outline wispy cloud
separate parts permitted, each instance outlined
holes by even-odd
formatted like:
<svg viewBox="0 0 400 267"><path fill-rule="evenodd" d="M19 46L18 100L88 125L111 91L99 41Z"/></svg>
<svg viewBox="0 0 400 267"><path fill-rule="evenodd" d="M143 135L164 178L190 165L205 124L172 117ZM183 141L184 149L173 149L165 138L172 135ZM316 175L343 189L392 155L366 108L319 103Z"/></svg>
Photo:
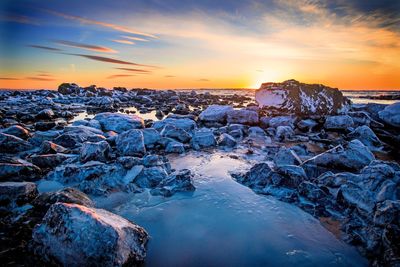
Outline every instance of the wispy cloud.
<svg viewBox="0 0 400 267"><path fill-rule="evenodd" d="M117 51L111 48L103 46L99 46L95 45L81 43L63 40L53 40L55 44L56 43L62 45L71 47L80 48L88 50L97 52L112 53L117 53Z"/></svg>
<svg viewBox="0 0 400 267"><path fill-rule="evenodd" d="M39 45L28 45L28 47L30 47L44 50L51 51L62 51L64 50L52 47L45 46Z"/></svg>
<svg viewBox="0 0 400 267"><path fill-rule="evenodd" d="M117 75L112 75L107 77L107 79L118 78L131 77L136 75L119 74L115 74Z"/></svg>
<svg viewBox="0 0 400 267"><path fill-rule="evenodd" d="M82 57L93 60L98 61L110 63L119 64L132 65L136 66L149 67L156 67L156 66L141 64L136 63L127 61L120 60L112 58L105 57L99 56L89 55L85 54L81 54L65 53L68 55L72 55Z"/></svg>
<svg viewBox="0 0 400 267"><path fill-rule="evenodd" d="M132 45L136 43L133 42L128 40L120 39L115 39L111 41L123 44L127 44Z"/></svg>
<svg viewBox="0 0 400 267"><path fill-rule="evenodd" d="M60 12L55 11L46 9L42 9L45 11L49 13L66 19L78 21L82 23L87 24L96 25L112 29L118 31L126 33L134 34L153 38L157 38L155 35L143 32L134 29L128 28L120 25L99 21L85 18L78 16L71 15Z"/></svg>
<svg viewBox="0 0 400 267"><path fill-rule="evenodd" d="M147 74L152 72L148 70L139 69L127 68L117 68L115 69L123 70L127 71L140 73L144 73Z"/></svg>
<svg viewBox="0 0 400 267"><path fill-rule="evenodd" d="M36 77L26 77L27 80L43 81L54 81L55 79L50 78Z"/></svg>
<svg viewBox="0 0 400 267"><path fill-rule="evenodd" d="M17 22L17 23L35 25L39 25L39 23L31 18L30 18L26 16L18 15L7 14L1 15L0 13L0 21Z"/></svg>
<svg viewBox="0 0 400 267"><path fill-rule="evenodd" d="M177 76L172 75L166 75L163 77L168 78L173 78Z"/></svg>
<svg viewBox="0 0 400 267"><path fill-rule="evenodd" d="M0 80L21 80L19 78L7 77L0 77Z"/></svg>
<svg viewBox="0 0 400 267"><path fill-rule="evenodd" d="M196 80L198 81L208 82L211 80L203 78L201 79Z"/></svg>
<svg viewBox="0 0 400 267"><path fill-rule="evenodd" d="M131 40L138 41L148 42L149 40L142 38L130 36L128 36L124 35L120 37Z"/></svg>

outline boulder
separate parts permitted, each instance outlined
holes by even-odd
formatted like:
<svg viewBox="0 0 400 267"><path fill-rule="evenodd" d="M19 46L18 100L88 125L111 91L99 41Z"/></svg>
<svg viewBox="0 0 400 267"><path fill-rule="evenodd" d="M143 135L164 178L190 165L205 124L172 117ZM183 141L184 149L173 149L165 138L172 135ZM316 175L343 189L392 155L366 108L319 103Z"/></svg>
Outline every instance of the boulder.
<svg viewBox="0 0 400 267"><path fill-rule="evenodd" d="M198 149L202 148L215 146L216 144L217 143L213 133L210 129L206 128L202 128L202 129L197 130L193 135L191 143L193 148Z"/></svg>
<svg viewBox="0 0 400 267"><path fill-rule="evenodd" d="M43 120L50 120L54 118L55 116L55 115L52 109L45 109L41 111L35 116L36 119Z"/></svg>
<svg viewBox="0 0 400 267"><path fill-rule="evenodd" d="M273 159L274 163L278 166L283 165L298 165L302 163L302 161L294 150L285 147L281 147L278 151L278 152L274 154Z"/></svg>
<svg viewBox="0 0 400 267"><path fill-rule="evenodd" d="M164 168L163 168L159 166L153 166L155 167L143 168L142 170L136 177L133 181L135 184L141 188L154 188L159 185L161 181L165 179L168 175Z"/></svg>
<svg viewBox="0 0 400 267"><path fill-rule="evenodd" d="M31 136L28 130L19 125L13 125L1 131L3 133L10 135L12 135L25 140L29 138Z"/></svg>
<svg viewBox="0 0 400 267"><path fill-rule="evenodd" d="M366 125L365 125L357 127L353 132L352 132L347 136L353 139L357 139L360 141L372 151L382 150L382 143L372 130Z"/></svg>
<svg viewBox="0 0 400 267"><path fill-rule="evenodd" d="M32 201L38 194L37 188L35 183L29 182L0 182L0 206L7 207L13 207L17 204L19 206Z"/></svg>
<svg viewBox="0 0 400 267"><path fill-rule="evenodd" d="M271 180L271 175L273 172L270 166L266 163L257 163L247 172L243 175L238 176L234 177L241 183L252 188L262 187L260 188L262 188L269 184Z"/></svg>
<svg viewBox="0 0 400 267"><path fill-rule="evenodd" d="M337 146L306 161L302 164L309 165L314 165L323 167L335 170L352 171L359 171L368 164L376 158L374 156L368 148L358 140L354 140L346 144Z"/></svg>
<svg viewBox="0 0 400 267"><path fill-rule="evenodd" d="M196 123L194 120L187 118L182 118L178 119L172 118L166 118L166 119L159 121L154 122L153 127L155 129L161 132L167 124L168 125L173 125L174 127L182 129L189 133L191 133L197 128Z"/></svg>
<svg viewBox="0 0 400 267"><path fill-rule="evenodd" d="M293 130L290 126L279 126L276 128L276 132L275 137L277 140L290 140L294 135L295 134Z"/></svg>
<svg viewBox="0 0 400 267"><path fill-rule="evenodd" d="M130 156L141 155L145 153L146 151L144 143L144 137L142 131L135 129L134 129L122 133L117 136L116 141L117 150L123 155L126 156Z"/></svg>
<svg viewBox="0 0 400 267"><path fill-rule="evenodd" d="M82 145L80 153L80 161L85 162L93 160L98 161L105 162L110 159L111 153L111 148L107 141L101 141L96 143L90 142L86 142Z"/></svg>
<svg viewBox="0 0 400 267"><path fill-rule="evenodd" d="M190 170L186 169L182 170L178 171L170 175L165 179L161 181L157 188L153 189L150 194L157 195L162 195L166 197L167 197L171 196L177 192L195 191L195 188L193 184L192 177Z"/></svg>
<svg viewBox="0 0 400 267"><path fill-rule="evenodd" d="M294 124L296 120L296 117L290 116L274 116L276 117L268 118L268 122L263 122L269 126L267 127L271 127L276 128L280 126L289 126L292 128L294 128Z"/></svg>
<svg viewBox="0 0 400 267"><path fill-rule="evenodd" d="M258 113L252 110L242 109L240 110L231 110L227 112L227 122L230 124L234 124L236 123L248 125L254 125L258 124L259 120L259 118Z"/></svg>
<svg viewBox="0 0 400 267"><path fill-rule="evenodd" d="M156 129L152 128L147 128L142 130L144 139L144 143L146 148L152 148L160 142L161 136L159 132Z"/></svg>
<svg viewBox="0 0 400 267"><path fill-rule="evenodd" d="M221 134L218 140L218 144L219 146L223 146L231 148L235 146L236 146L237 142L236 142L235 138L234 138L230 135L226 133L222 133L224 134Z"/></svg>
<svg viewBox="0 0 400 267"><path fill-rule="evenodd" d="M32 179L36 178L40 173L40 168L33 164L24 160L16 158L11 158L5 157L7 158L0 158L0 181L10 180L15 181L22 181L25 179Z"/></svg>
<svg viewBox="0 0 400 267"><path fill-rule="evenodd" d="M34 250L36 254L49 263L54 262L64 266L119 266L137 263L144 260L146 253L145 246L149 238L147 232L141 227L119 216L104 210L91 208L76 204L60 203L56 203L49 208L41 223L34 228L32 236L34 244Z"/></svg>
<svg viewBox="0 0 400 267"><path fill-rule="evenodd" d="M191 135L183 129L181 128L179 128L171 124L167 124L163 129L160 134L165 137L171 138L183 143L186 143L190 141L191 137Z"/></svg>
<svg viewBox="0 0 400 267"><path fill-rule="evenodd" d="M307 180L308 179L306 174L303 168L299 166L291 165L279 165L275 170L277 173L284 177L279 184L274 184L277 185L283 186L287 187L292 188L297 188L302 182Z"/></svg>
<svg viewBox="0 0 400 267"><path fill-rule="evenodd" d="M397 102L386 107L381 111L378 112L378 114L379 118L387 124L393 127L400 128L400 102Z"/></svg>
<svg viewBox="0 0 400 267"><path fill-rule="evenodd" d="M327 116L326 119L324 126L325 129L332 130L345 130L349 128L354 126L354 122L352 118L350 116L346 115L338 115L336 116Z"/></svg>
<svg viewBox="0 0 400 267"><path fill-rule="evenodd" d="M297 128L298 128L303 131L307 132L311 132L318 124L315 120L309 119L305 119L300 121L297 123Z"/></svg>
<svg viewBox="0 0 400 267"><path fill-rule="evenodd" d="M185 152L185 149L183 144L179 142L175 141L171 141L166 145L165 152L168 153L176 153L181 154Z"/></svg>
<svg viewBox="0 0 400 267"><path fill-rule="evenodd" d="M53 168L59 165L68 159L72 157L75 157L75 155L71 155L59 153L54 154L35 155L29 156L29 160L35 165L41 168Z"/></svg>
<svg viewBox="0 0 400 267"><path fill-rule="evenodd" d="M309 115L314 114L322 115L339 113L348 110L350 107L350 102L338 89L329 87L319 84L309 84L301 83L295 80L290 80L280 83L263 83L260 88L256 92L255 97L260 107L265 107L276 110L281 113Z"/></svg>
<svg viewBox="0 0 400 267"><path fill-rule="evenodd" d="M62 83L58 88L58 92L64 95L77 94L80 92L80 88L77 84L73 83Z"/></svg>
<svg viewBox="0 0 400 267"><path fill-rule="evenodd" d="M64 153L68 151L67 149L50 141L44 140L40 147L40 154L49 154Z"/></svg>
<svg viewBox="0 0 400 267"><path fill-rule="evenodd" d="M144 128L144 122L142 118L136 115L129 114L111 113L107 112L98 114L94 117L94 120L97 120L100 124L103 131L113 131L119 133L133 129L139 129Z"/></svg>
<svg viewBox="0 0 400 267"><path fill-rule="evenodd" d="M225 123L227 119L227 113L233 111L233 110L232 106L218 105L209 105L204 111L203 110L199 116L199 119L204 122L212 122Z"/></svg>
<svg viewBox="0 0 400 267"><path fill-rule="evenodd" d="M32 144L16 136L3 133L0 133L0 151L3 153L15 153L22 152L33 149L33 148Z"/></svg>

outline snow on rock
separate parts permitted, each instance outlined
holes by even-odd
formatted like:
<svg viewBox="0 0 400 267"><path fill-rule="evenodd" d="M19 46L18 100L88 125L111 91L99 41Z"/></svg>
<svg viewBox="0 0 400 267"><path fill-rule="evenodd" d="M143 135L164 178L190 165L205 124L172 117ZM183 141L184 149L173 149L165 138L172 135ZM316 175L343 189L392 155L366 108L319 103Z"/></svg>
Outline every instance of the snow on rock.
<svg viewBox="0 0 400 267"><path fill-rule="evenodd" d="M242 109L240 110L232 110L227 112L227 122L231 124L240 123L238 124L254 125L258 124L259 120L259 117L257 112L252 110Z"/></svg>
<svg viewBox="0 0 400 267"><path fill-rule="evenodd" d="M304 115L317 114L319 115L340 113L348 110L350 106L350 102L338 89L329 87L319 84L309 84L301 83L295 80L290 80L280 83L263 83L260 88L256 92L255 97L260 107L267 107L288 114L300 114Z"/></svg>
<svg viewBox="0 0 400 267"><path fill-rule="evenodd" d="M41 223L34 228L32 237L35 244L34 249L36 254L40 256L44 261L51 262L56 262L64 266L120 266L137 262L143 261L146 255L146 251L145 246L149 238L147 232L141 227L119 216L104 210L91 208L75 204L57 203L52 205L46 214Z"/></svg>

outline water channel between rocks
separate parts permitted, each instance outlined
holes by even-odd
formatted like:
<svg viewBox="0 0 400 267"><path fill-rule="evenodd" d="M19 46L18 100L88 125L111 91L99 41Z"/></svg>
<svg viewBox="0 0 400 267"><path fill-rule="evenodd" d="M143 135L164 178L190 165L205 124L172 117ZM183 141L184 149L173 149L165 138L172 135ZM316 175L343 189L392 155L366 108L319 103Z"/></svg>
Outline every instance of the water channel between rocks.
<svg viewBox="0 0 400 267"><path fill-rule="evenodd" d="M256 194L248 188L234 181L228 172L248 169L256 161L230 158L229 153L221 152L210 153L204 152L192 152L185 155L169 157L174 169L189 168L195 175L194 181L197 190L193 193L179 193L169 198L152 196L147 192L139 194L115 193L105 198L94 198L98 207L109 210L133 221L147 229L151 237L148 247L148 255L146 259L146 266L308 266L367 266L367 261L359 255L356 249L339 240L321 225L319 221L295 206L264 196Z"/></svg>

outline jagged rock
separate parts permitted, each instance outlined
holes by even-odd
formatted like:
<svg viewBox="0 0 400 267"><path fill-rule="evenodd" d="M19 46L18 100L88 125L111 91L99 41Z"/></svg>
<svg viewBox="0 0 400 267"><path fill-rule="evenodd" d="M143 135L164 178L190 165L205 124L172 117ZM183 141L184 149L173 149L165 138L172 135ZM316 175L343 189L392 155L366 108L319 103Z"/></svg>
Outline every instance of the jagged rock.
<svg viewBox="0 0 400 267"><path fill-rule="evenodd" d="M158 144L161 138L161 136L159 132L156 129L152 128L147 128L142 130L144 138L144 143L146 148L152 148L157 144Z"/></svg>
<svg viewBox="0 0 400 267"><path fill-rule="evenodd" d="M358 140L354 140L344 145L340 145L333 148L306 161L302 164L309 165L314 165L324 167L335 170L354 171L358 171L370 163L375 158L371 151Z"/></svg>
<svg viewBox="0 0 400 267"><path fill-rule="evenodd" d="M400 128L400 102L397 102L386 107L381 111L378 112L378 114L379 118L385 122L385 123L397 128Z"/></svg>
<svg viewBox="0 0 400 267"><path fill-rule="evenodd" d="M225 123L227 119L227 113L233 111L233 110L232 106L214 105L212 105L208 107L204 111L203 110L199 116L199 120L206 122L212 122Z"/></svg>
<svg viewBox="0 0 400 267"><path fill-rule="evenodd" d="M144 168L142 170L134 180L134 183L138 186L142 188L154 188L159 185L162 180L166 179L167 175L167 174L164 168L157 166L154 167Z"/></svg>
<svg viewBox="0 0 400 267"><path fill-rule="evenodd" d="M40 145L45 141L53 141L58 137L60 136L60 132L58 131L35 131L37 132L33 133L32 138L28 140L31 144L39 146Z"/></svg>
<svg viewBox="0 0 400 267"><path fill-rule="evenodd" d="M171 124L167 124L163 129L160 134L162 136L174 139L183 143L186 143L190 141L191 137L191 135L183 129L181 128L175 127L175 126Z"/></svg>
<svg viewBox="0 0 400 267"><path fill-rule="evenodd" d="M0 181L10 180L15 181L22 181L25 179L34 179L39 175L41 170L36 166L27 161L15 158L0 158Z"/></svg>
<svg viewBox="0 0 400 267"><path fill-rule="evenodd" d="M143 155L146 151L144 143L144 137L142 131L135 129L134 129L122 133L117 136L116 141L116 145L118 150L122 155L127 156Z"/></svg>
<svg viewBox="0 0 400 267"><path fill-rule="evenodd" d="M294 135L295 134L293 130L290 126L278 126L276 130L275 138L278 140L290 140Z"/></svg>
<svg viewBox="0 0 400 267"><path fill-rule="evenodd" d="M277 117L268 118L268 122L264 122L268 125L268 127L276 128L280 126L289 126L292 128L294 128L294 124L296 120L296 118L292 116L275 116Z"/></svg>
<svg viewBox="0 0 400 267"><path fill-rule="evenodd" d="M242 109L240 110L231 110L227 112L227 122L230 124L234 124L236 123L248 125L254 125L258 124L259 120L258 113L252 110Z"/></svg>
<svg viewBox="0 0 400 267"><path fill-rule="evenodd" d="M67 149L50 141L46 141L45 139L41 145L40 150L40 154L49 154L64 153L68 151Z"/></svg>
<svg viewBox="0 0 400 267"><path fill-rule="evenodd" d="M185 152L185 149L183 144L179 142L175 141L171 141L166 145L165 152L168 153L176 153L181 154Z"/></svg>
<svg viewBox="0 0 400 267"><path fill-rule="evenodd" d="M339 115L335 116L327 116L326 119L324 126L325 129L332 130L344 130L354 126L354 122L352 118L350 116L346 115Z"/></svg>
<svg viewBox="0 0 400 267"><path fill-rule="evenodd" d="M358 127L352 132L348 135L350 138L357 139L360 141L371 150L374 151L383 149L382 148L382 143L372 130L368 127L368 126L364 125Z"/></svg>
<svg viewBox="0 0 400 267"><path fill-rule="evenodd" d="M0 207L13 207L16 205L20 206L33 200L38 194L37 188L35 183L29 182L0 182Z"/></svg>
<svg viewBox="0 0 400 267"><path fill-rule="evenodd" d="M1 131L3 133L10 135L12 135L25 140L29 138L31 136L28 130L19 125L13 125Z"/></svg>
<svg viewBox="0 0 400 267"><path fill-rule="evenodd" d="M249 137L264 137L266 136L266 132L261 128L257 126L253 126L248 129L248 133Z"/></svg>
<svg viewBox="0 0 400 267"><path fill-rule="evenodd" d="M207 128L203 128L198 130L193 134L192 141L192 147L196 149L198 149L208 147L215 146L217 142L212 131Z"/></svg>
<svg viewBox="0 0 400 267"><path fill-rule="evenodd" d="M253 166L250 170L243 175L234 177L239 181L239 182L243 184L252 188L261 187L265 187L271 180L271 173L273 172L270 166L266 163L258 163Z"/></svg>
<svg viewBox="0 0 400 267"><path fill-rule="evenodd" d="M0 150L4 153L16 153L25 151L33 149L33 146L28 142L18 137L11 135L3 133L0 133Z"/></svg>
<svg viewBox="0 0 400 267"><path fill-rule="evenodd" d="M386 200L386 201L377 204L377 205L373 220L374 224L382 226L390 225L391 224L400 225L400 201L398 200L394 201L390 200Z"/></svg>
<svg viewBox="0 0 400 267"><path fill-rule="evenodd" d="M108 113L102 113L98 114L93 118L100 123L103 131L112 131L120 133L133 129L139 129L144 128L144 122L142 118L136 115L131 115L116 113L112 113L106 112Z"/></svg>
<svg viewBox="0 0 400 267"><path fill-rule="evenodd" d="M237 142L236 142L235 138L234 138L230 135L226 133L222 133L224 134L221 134L218 140L218 145L227 147L231 148L235 146L236 146Z"/></svg>
<svg viewBox="0 0 400 267"><path fill-rule="evenodd" d="M96 143L88 142L84 143L82 146L80 153L80 161L85 162L93 160L98 161L105 162L110 159L111 153L111 148L107 141L101 141Z"/></svg>
<svg viewBox="0 0 400 267"><path fill-rule="evenodd" d="M275 164L278 166L281 165L298 165L302 163L301 159L299 157L296 153L296 152L291 149L285 148L286 147L281 147L276 154L275 154L273 159Z"/></svg>
<svg viewBox="0 0 400 267"><path fill-rule="evenodd" d="M145 246L148 240L148 234L143 228L117 215L101 209L90 208L76 204L56 203L50 207L40 224L35 227L32 235L35 253L41 257L44 261L57 263L66 266L95 266L99 265L108 266L121 266L127 264L133 264L136 262L143 261L146 255Z"/></svg>
<svg viewBox="0 0 400 267"><path fill-rule="evenodd" d="M177 192L193 191L196 189L195 188L192 181L192 176L190 170L186 169L184 169L170 175L165 179L161 181L157 188L153 189L150 194L157 195L162 195L166 197L167 197L171 196Z"/></svg>
<svg viewBox="0 0 400 267"><path fill-rule="evenodd" d="M55 127L56 125L57 124L53 121L39 121L34 124L34 126L36 131L47 131Z"/></svg>
<svg viewBox="0 0 400 267"><path fill-rule="evenodd" d="M349 109L350 101L342 95L342 94L338 89L328 87L318 84L306 84L293 80L289 80L282 83L263 83L260 88L256 92L256 100L261 107L266 107L276 109L282 113L297 114L302 114L306 115L313 114L319 114L319 115L340 113Z"/></svg>
<svg viewBox="0 0 400 267"><path fill-rule="evenodd" d="M90 120L78 120L73 122L72 125L73 126L84 126L94 128L100 130L101 130L101 125L98 120L92 119Z"/></svg>
<svg viewBox="0 0 400 267"><path fill-rule="evenodd" d="M76 157L73 155L69 155L60 153L56 153L56 154L33 155L29 157L29 160L35 165L41 168L53 168L59 165L63 162L72 157Z"/></svg>
<svg viewBox="0 0 400 267"><path fill-rule="evenodd" d="M56 202L71 203L78 204L87 207L94 207L94 203L92 201L87 195L80 191L74 188L65 188L58 191L52 192L48 192L40 194L32 203L33 206L43 212L47 212L51 205L55 204Z"/></svg>
<svg viewBox="0 0 400 267"><path fill-rule="evenodd" d="M327 193L314 183L307 181L302 181L304 182L300 183L298 190L300 194L310 200L315 202L327 196Z"/></svg>
<svg viewBox="0 0 400 267"><path fill-rule="evenodd" d="M306 174L302 167L293 165L278 165L275 171L279 174L284 177L279 184L274 184L277 185L283 186L291 188L296 188L304 181L308 179Z"/></svg>
<svg viewBox="0 0 400 267"><path fill-rule="evenodd" d="M346 207L353 207L357 208L360 212L368 214L372 214L373 210L375 206L375 202L372 195L369 191L365 191L357 185L352 183L348 183L341 186L338 192L337 197L337 202L342 205Z"/></svg>

